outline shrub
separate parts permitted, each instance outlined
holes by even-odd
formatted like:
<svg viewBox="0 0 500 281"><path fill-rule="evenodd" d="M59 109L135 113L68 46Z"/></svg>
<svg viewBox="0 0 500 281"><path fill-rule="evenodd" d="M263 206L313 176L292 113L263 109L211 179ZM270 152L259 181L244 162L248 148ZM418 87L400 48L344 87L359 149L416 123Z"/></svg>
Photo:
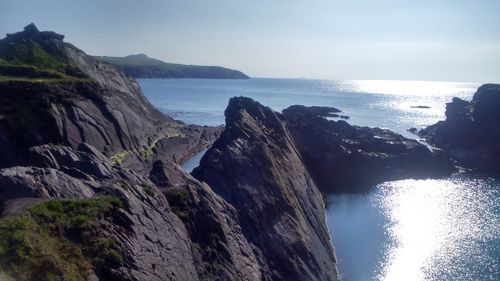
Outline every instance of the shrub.
<svg viewBox="0 0 500 281"><path fill-rule="evenodd" d="M76 200L53 200L38 204L30 208L24 213L0 220L0 271L5 273L20 281L29 280L87 280L88 270L104 264L112 267L116 267L123 263L123 259L116 249L115 241L103 237L99 230L99 221L107 216L112 209L121 207L121 202L118 198L110 197L99 197L99 198Z"/></svg>

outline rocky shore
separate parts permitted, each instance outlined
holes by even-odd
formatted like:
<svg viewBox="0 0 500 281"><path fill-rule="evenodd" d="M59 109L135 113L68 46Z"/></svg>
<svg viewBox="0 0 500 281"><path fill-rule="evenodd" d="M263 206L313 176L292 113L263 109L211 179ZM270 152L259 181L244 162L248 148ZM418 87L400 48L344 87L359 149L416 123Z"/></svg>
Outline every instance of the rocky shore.
<svg viewBox="0 0 500 281"><path fill-rule="evenodd" d="M325 221L325 210L322 192L363 192L374 184L387 180L446 176L454 171L453 163L441 153L433 152L418 142L383 129L352 126L344 121L326 120L341 111L333 108L294 106L278 113L246 97L232 97L225 112L226 124L224 128L187 125L162 114L149 103L134 80L109 64L98 61L63 40L63 36L52 32L40 32L32 25L0 42L0 57L3 69L31 67L40 73L56 73L51 77L30 77L22 74L0 78L0 207L0 272L17 280L334 280L338 280L335 253ZM198 168L189 174L178 165L205 147L209 147ZM31 56L20 56L12 46L38 50Z"/></svg>
<svg viewBox="0 0 500 281"><path fill-rule="evenodd" d="M487 84L480 86L470 102L457 98L446 105L446 119L419 131L418 134L423 137L430 143L443 151L460 166L464 168L498 175L500 172L500 143L498 140L500 139L500 85L496 84Z"/></svg>

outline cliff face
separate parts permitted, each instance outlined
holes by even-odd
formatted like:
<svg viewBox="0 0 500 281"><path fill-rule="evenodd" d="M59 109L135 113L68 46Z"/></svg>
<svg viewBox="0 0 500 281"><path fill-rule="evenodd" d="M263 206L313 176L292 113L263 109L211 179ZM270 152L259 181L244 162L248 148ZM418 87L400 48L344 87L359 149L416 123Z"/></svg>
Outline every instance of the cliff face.
<svg viewBox="0 0 500 281"><path fill-rule="evenodd" d="M158 141L173 138L177 139L198 137L207 129L215 132L204 135L215 137L220 129L212 129L196 126L187 126L162 114L149 103L142 93L136 81L106 63L94 59L73 46L62 41L63 36L54 33L40 32L35 28L31 27L22 32L11 35L0 41L0 49L6 49L10 52L4 52L5 68L30 63L40 71L59 73L64 78L22 79L14 77L0 82L0 92L2 96L0 107L3 113L0 123L0 168L22 163L26 160L26 151L30 146L48 143L58 143L76 148L81 142L88 142L109 157L115 156L120 163L130 158L140 158L142 151L150 152ZM17 54L7 47L12 45L32 51L36 59L22 59L31 56ZM78 77L70 76L67 69L80 73ZM200 147L190 147L192 153ZM52 49L58 49L55 54ZM40 61L45 63L33 63Z"/></svg>
<svg viewBox="0 0 500 281"><path fill-rule="evenodd" d="M455 97L446 107L446 120L439 122L420 131L418 134L426 139L430 143L443 150L461 166L470 169L484 171L490 173L500 173L500 164L497 159L500 159L500 144L498 141L500 137L500 114L498 108L500 108L500 85L496 84L487 84L480 86L470 102Z"/></svg>
<svg viewBox="0 0 500 281"><path fill-rule="evenodd" d="M175 214L163 192L149 179L150 169L156 161L164 161L170 168L169 177L178 176L182 196L196 199L189 210L198 209L201 223L208 220L220 227L204 232L217 238L217 246L227 244L231 252L242 252L233 264L241 264L241 276L251 276L245 250L239 250L238 223L231 221L231 209L206 186L193 179L176 165L212 142L222 129L187 125L160 114L144 97L135 81L110 65L96 60L74 47L62 41L63 36L52 32L41 32L31 25L22 32L10 35L0 42L0 104L2 112L0 123L0 174L0 202L3 216L0 222L0 270L18 280L51 280L55 278L67 280L194 280L205 279L200 273L212 270L211 264L205 263L202 256L210 247L202 248L190 239L192 234L181 219L182 213ZM225 265L236 275L236 266ZM191 217L189 223L196 223L197 217ZM219 241L228 238L229 242Z"/></svg>
<svg viewBox="0 0 500 281"><path fill-rule="evenodd" d="M221 136L203 158L199 167L192 173L196 178L209 184L215 192L236 208L245 238L252 246L264 280L337 280L335 265L335 258L324 217L324 205L321 194L302 163L298 150L284 121L279 114L247 98L232 98L226 110L226 128Z"/></svg>

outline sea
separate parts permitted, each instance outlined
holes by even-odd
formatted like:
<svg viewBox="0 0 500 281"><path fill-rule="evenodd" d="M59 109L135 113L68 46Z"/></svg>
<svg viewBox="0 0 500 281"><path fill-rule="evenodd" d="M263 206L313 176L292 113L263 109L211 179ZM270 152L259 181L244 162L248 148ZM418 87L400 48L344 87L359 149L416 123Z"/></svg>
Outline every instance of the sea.
<svg viewBox="0 0 500 281"><path fill-rule="evenodd" d="M464 280L493 281L500 280L500 180L481 175L461 172L444 179L406 180L384 182L375 186L368 192L361 194L339 194L326 196L326 219L336 253L337 264L342 280L349 281L378 280L384 281L441 280L457 281ZM343 110L342 114L351 117L347 121L353 125L387 128L407 137L423 141L407 130L411 128L422 128L445 118L445 104L455 96L470 101L479 84L446 82L367 80L344 81L300 79L253 78L246 80L173 79L139 79L140 86L151 103L165 113L186 123L204 125L224 125L224 111L230 98L236 96L248 96L277 111L295 104L308 105L330 106ZM190 170L197 166L204 152L202 151L184 164L185 169Z"/></svg>

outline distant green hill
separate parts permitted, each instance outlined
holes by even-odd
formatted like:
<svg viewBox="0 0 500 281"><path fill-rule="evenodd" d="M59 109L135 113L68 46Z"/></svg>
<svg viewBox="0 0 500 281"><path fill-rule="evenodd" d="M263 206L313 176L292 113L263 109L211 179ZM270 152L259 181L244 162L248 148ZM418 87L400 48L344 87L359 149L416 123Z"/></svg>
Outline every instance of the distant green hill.
<svg viewBox="0 0 500 281"><path fill-rule="evenodd" d="M151 58L143 54L125 56L123 57L95 56L98 59L113 64L129 75L136 78L200 78L223 79L247 79L250 77L239 71L216 66L183 65L179 64L167 63L157 59Z"/></svg>

